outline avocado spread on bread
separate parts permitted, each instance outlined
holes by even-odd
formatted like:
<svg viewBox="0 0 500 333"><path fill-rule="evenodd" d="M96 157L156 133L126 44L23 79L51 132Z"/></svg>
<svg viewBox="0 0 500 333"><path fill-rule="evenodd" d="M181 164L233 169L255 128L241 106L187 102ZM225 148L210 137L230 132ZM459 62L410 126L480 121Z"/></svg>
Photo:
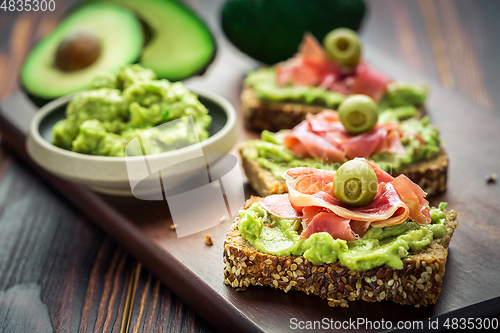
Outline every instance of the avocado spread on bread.
<svg viewBox="0 0 500 333"><path fill-rule="evenodd" d="M411 119L401 122L400 126L402 131L405 135L401 138L401 142L406 152L405 154L397 154L386 152L377 153L371 156L369 159L386 172L395 172L413 163L433 159L439 154L440 148L439 131L429 123L428 116L420 120L415 119ZM331 163L311 158L302 159L295 155L288 149L284 146L280 136L268 131L263 131L261 135L261 140L246 141L244 145L254 149L248 149L245 153L247 158L254 160L261 166L271 171L275 177L279 179L284 172L292 167L311 167L328 170L336 170L340 165L340 163Z"/></svg>
<svg viewBox="0 0 500 333"><path fill-rule="evenodd" d="M248 73L245 81L245 86L253 88L258 99L264 101L278 103L295 103L322 106L336 110L338 106L347 96L338 92L316 86L281 86L276 83L276 70L273 68L264 68ZM424 104L428 94L428 87L424 84L400 82L396 81L388 84L386 93L382 97L379 103L379 107L381 114L387 113L389 117L395 117L400 120L410 118L416 115L418 107Z"/></svg>
<svg viewBox="0 0 500 333"><path fill-rule="evenodd" d="M283 219L270 214L257 202L247 209L240 212L241 217L238 228L243 238L252 244L258 251L279 256L301 255L315 264L331 263L337 260L343 265L352 270L363 271L386 264L396 269L403 269L402 259L406 257L410 251L418 251L430 243L433 238L439 238L445 236L446 212L445 214L446 203L441 203L438 208L430 208L431 223L427 225L419 225L409 219L400 224L386 227L370 227L361 239L352 241L346 241L342 239L335 239L327 232L314 233L308 239L300 239L301 229L301 219Z"/></svg>

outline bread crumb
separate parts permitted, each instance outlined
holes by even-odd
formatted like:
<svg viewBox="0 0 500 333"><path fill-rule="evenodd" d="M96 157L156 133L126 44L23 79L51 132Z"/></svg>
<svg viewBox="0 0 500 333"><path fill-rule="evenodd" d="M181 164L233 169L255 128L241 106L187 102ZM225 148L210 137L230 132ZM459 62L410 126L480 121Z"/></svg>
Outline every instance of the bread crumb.
<svg viewBox="0 0 500 333"><path fill-rule="evenodd" d="M496 183L498 177L496 173L492 173L488 175L487 174L486 181L488 184L495 183Z"/></svg>
<svg viewBox="0 0 500 333"><path fill-rule="evenodd" d="M206 234L205 237L205 243L207 246L211 246L213 245L213 241L210 235L208 234Z"/></svg>
<svg viewBox="0 0 500 333"><path fill-rule="evenodd" d="M176 230L177 225L176 224L172 224L171 226L170 224L170 230L174 231L175 230Z"/></svg>

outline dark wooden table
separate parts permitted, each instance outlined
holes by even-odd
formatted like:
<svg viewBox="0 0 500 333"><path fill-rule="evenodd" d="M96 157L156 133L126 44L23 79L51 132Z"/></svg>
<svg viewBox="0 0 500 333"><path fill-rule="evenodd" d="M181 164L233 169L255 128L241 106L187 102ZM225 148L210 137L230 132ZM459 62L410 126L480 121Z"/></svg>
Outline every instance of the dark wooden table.
<svg viewBox="0 0 500 333"><path fill-rule="evenodd" d="M65 198L56 194L12 156L7 148L0 147L0 332L59 331L111 331L115 332L214 331L207 324L160 282L101 231L66 203ZM500 22L497 18L500 8L500 2L493 0L441 1L425 0L416 1L378 0L369 2L370 9L363 27L363 38L380 52L389 54L448 88L453 89L493 112L500 112L500 68L497 64L500 54ZM56 11L52 13L0 13L0 99L7 98L14 88L22 60L31 44L49 31L54 26L72 1L57 1Z"/></svg>

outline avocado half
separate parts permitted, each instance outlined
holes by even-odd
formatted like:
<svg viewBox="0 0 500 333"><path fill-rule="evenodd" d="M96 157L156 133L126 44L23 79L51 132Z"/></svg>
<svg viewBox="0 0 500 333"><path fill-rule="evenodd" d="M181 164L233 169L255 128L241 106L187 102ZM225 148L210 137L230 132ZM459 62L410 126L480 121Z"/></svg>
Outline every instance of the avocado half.
<svg viewBox="0 0 500 333"><path fill-rule="evenodd" d="M174 81L181 80L202 72L213 59L215 55L215 41L207 26L194 12L178 1L174 0L90 0L90 2L108 2L124 6L135 12L151 33L151 37L144 47L139 63L144 67L152 69L160 78L164 78Z"/></svg>
<svg viewBox="0 0 500 333"><path fill-rule="evenodd" d="M221 20L223 29L228 39L243 52L255 59L270 65L286 60L295 54L305 32L310 32L321 42L326 34L332 30L341 27L346 27L356 31L359 27L366 11L364 0L225 0L222 10Z"/></svg>
<svg viewBox="0 0 500 333"><path fill-rule="evenodd" d="M143 41L142 29L140 23L131 11L125 8L111 4L101 3L82 7L73 12L46 37L35 46L26 59L21 71L21 80L26 91L35 98L50 99L90 87L92 79L100 72L116 72L121 65L132 63L137 60L141 52ZM100 51L96 61L84 68L71 71L65 71L58 68L55 63L56 54L59 46L67 36L78 31L85 31L96 36L100 44Z"/></svg>

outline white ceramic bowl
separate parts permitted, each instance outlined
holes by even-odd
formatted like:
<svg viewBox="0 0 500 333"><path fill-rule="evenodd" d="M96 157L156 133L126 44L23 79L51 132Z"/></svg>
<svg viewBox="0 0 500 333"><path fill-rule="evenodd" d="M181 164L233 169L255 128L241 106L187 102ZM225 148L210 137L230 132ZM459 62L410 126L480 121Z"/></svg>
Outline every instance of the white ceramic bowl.
<svg viewBox="0 0 500 333"><path fill-rule="evenodd" d="M27 151L31 158L38 164L50 172L60 177L83 185L97 192L113 195L128 196L132 195L129 175L131 166L142 165L144 160L144 156L124 157L106 157L89 155L72 152L58 147L51 144L52 136L52 128L55 123L65 117L65 109L72 96L65 96L50 102L39 110L31 121L27 143ZM224 98L212 92L197 88L189 88L198 95L200 100L207 108L213 120L209 130L210 134L209 138L201 142L202 149L206 156L209 163L214 162L231 149L238 139L238 132L236 124L236 112L233 106ZM147 156L149 165L161 165L165 162L173 166L161 171L162 184L165 191L191 179L201 171L199 163L180 163L176 165L177 161L185 161L195 154L198 147L194 145L173 151ZM152 177L153 189L158 181L158 177ZM152 186L140 186L142 188L150 190ZM127 162L130 166L127 172ZM137 197L135 189L133 194Z"/></svg>

